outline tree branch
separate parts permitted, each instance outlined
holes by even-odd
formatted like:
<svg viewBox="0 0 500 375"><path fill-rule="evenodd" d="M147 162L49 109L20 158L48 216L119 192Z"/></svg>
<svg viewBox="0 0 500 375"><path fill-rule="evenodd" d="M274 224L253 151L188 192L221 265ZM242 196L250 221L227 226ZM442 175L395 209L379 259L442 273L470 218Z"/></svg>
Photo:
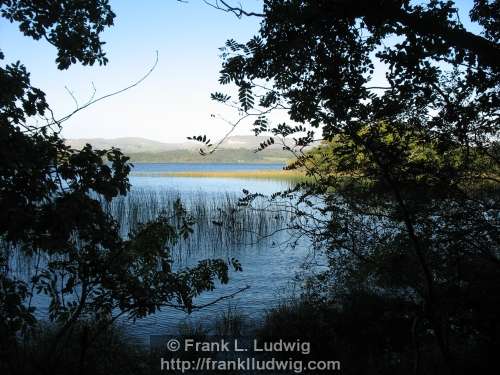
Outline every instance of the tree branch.
<svg viewBox="0 0 500 375"><path fill-rule="evenodd" d="M232 13L237 16L236 17L240 18L243 16L247 16L264 17L265 15L264 13L250 12L243 9L241 4L237 7L232 6L227 3L226 1L222 0L217 0L213 3L207 0L203 0L206 4L215 9L223 11L228 13Z"/></svg>

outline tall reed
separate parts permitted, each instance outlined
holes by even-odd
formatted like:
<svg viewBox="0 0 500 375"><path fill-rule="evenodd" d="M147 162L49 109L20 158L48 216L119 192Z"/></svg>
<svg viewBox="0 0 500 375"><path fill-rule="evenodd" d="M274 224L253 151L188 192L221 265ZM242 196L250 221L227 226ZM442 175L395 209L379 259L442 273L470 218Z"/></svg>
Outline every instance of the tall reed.
<svg viewBox="0 0 500 375"><path fill-rule="evenodd" d="M238 205L239 196L234 193L213 193L199 192L183 194L176 190L158 189L144 189L138 188L132 190L127 196L114 199L110 204L102 200L102 204L120 225L124 238L141 223L149 221L162 214L168 217L174 216L175 209L174 202L180 198L184 206L195 221L193 232L187 240L178 241L173 250L173 254L177 261L190 259L195 260L200 257L229 255L231 250L267 246L273 236L269 236L285 227L288 221L287 215L277 214L270 210L242 207Z"/></svg>

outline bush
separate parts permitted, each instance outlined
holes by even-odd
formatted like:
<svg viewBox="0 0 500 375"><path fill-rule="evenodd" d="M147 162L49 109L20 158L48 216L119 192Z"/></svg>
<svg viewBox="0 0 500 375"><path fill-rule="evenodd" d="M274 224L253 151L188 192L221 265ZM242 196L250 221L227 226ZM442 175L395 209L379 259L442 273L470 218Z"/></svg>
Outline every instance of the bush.
<svg viewBox="0 0 500 375"><path fill-rule="evenodd" d="M22 337L12 342L0 364L0 374L12 375L49 374L53 375L64 374L120 375L133 375L149 374L149 353L147 348L142 347L130 337L118 326L113 326L101 332L96 336L91 323L79 323L74 329L63 338L64 344L57 353L52 353L50 349L55 334L57 330L55 326L41 325Z"/></svg>

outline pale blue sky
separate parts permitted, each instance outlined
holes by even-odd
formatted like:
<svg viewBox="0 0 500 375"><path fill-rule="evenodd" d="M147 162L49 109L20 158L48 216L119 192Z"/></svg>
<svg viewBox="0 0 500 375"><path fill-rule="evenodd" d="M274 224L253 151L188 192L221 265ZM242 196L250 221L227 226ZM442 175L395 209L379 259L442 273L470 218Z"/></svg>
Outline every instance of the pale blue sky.
<svg viewBox="0 0 500 375"><path fill-rule="evenodd" d="M105 67L85 67L75 64L65 71L59 71L54 63L55 49L43 41L35 41L22 35L15 24L11 24L0 18L0 46L8 61L20 60L31 73L32 83L46 92L49 103L57 115L61 116L73 110L75 104L64 87L70 88L82 104L92 92L91 82L95 84L98 96L120 89L142 76L154 64L155 50L159 50L159 62L153 74L139 86L122 94L96 104L77 114L65 124L63 135L70 138L95 137L119 137L138 136L161 141L184 141L186 136L208 132L216 136L222 134L228 127L223 122L211 118L210 114L221 110L210 98L210 93L218 88L218 72L220 68L219 49L229 37L245 41L258 31L258 18L237 18L209 7L198 0L192 0L188 3L180 3L174 0L159 0L155 1L111 0L112 9L116 14L115 25L104 32L103 37L109 62ZM249 0L249 5L258 4L258 1Z"/></svg>
<svg viewBox="0 0 500 375"><path fill-rule="evenodd" d="M219 49L229 37L244 42L257 32L259 19L254 17L238 19L232 15L212 9L199 0L191 0L187 3L181 3L174 0L152 0L139 2L132 0L110 0L111 6L116 14L115 25L104 32L103 37L109 62L107 66L83 67L77 64L64 71L57 70L55 63L55 49L43 41L35 41L22 35L18 30L17 24L11 24L0 18L0 46L8 62L20 60L31 73L32 83L46 92L49 103L59 118L72 111L75 105L64 86L72 90L81 104L91 95L93 81L100 96L124 87L141 77L150 67L154 61L155 51L159 50L159 62L153 74L139 86L119 95L96 104L79 113L65 123L63 134L67 138L120 137L142 137L165 142L184 141L186 136L203 133L216 137L222 135L227 129L227 124L211 117L211 113L222 113L227 119L232 115L210 100L210 93L220 88L217 83L220 66ZM463 23L468 20L466 16L473 0L460 0L459 4ZM242 1L244 8L258 8L259 0ZM248 127L242 127L235 134L250 134Z"/></svg>

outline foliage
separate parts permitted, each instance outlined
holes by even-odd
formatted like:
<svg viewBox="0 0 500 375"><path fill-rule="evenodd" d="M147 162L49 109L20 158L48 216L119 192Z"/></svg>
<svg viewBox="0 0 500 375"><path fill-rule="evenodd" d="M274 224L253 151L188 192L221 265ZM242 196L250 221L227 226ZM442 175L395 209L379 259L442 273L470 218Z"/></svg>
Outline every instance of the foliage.
<svg viewBox="0 0 500 375"><path fill-rule="evenodd" d="M9 363L8 348L13 347L20 334L26 335L35 325L39 316L31 304L35 295L44 295L49 302L48 317L58 328L47 346L47 356L42 367L49 372L55 371L64 341L77 323L92 321L94 326L88 345L112 322L124 315L131 319L138 319L155 312L165 305L190 311L196 308L192 300L202 292L214 289L216 280L227 284L229 265L238 271L242 269L237 260L207 259L189 268L174 270L170 251L175 242L189 237L194 220L179 201L172 216L161 215L150 222L141 225L124 238L120 234L118 224L100 203L127 194L130 188L128 158L117 149L95 150L89 145L78 151L66 146L60 136L61 123L54 118L42 91L31 86L29 74L20 62L0 67L0 158L0 238L1 242L0 271L0 362ZM61 70L78 61L85 65L106 62L99 36L106 26L110 26L114 17L107 0L46 2L28 1L0 1L1 16L19 23L22 33L37 40L43 37L57 48L58 56L56 60ZM26 274L18 271L23 260L30 260L33 265Z"/></svg>
<svg viewBox="0 0 500 375"><path fill-rule="evenodd" d="M493 349L498 343L498 283L500 279L498 146L499 116L500 47L498 43L498 1L475 1L469 17L483 26L482 36L467 29L460 21L454 1L411 2L407 1L314 1L268 0L264 2L259 34L246 43L229 41L224 48L220 84L235 84L240 90L240 110L247 114L248 98L263 98L252 102L252 114L268 114L277 107L287 108L290 122L271 125L256 121L255 133L270 132L276 137L293 138L296 145L288 148L297 158L290 168L303 168L312 179L296 188L274 194L271 198L293 198L297 206L291 227L310 237L314 244L324 250L330 269L312 282L319 299L349 307L360 289L366 291L366 301L375 298L386 302L386 314L417 323L401 328L410 336L412 356L403 355L390 345L380 344L398 360L410 362L415 373L422 373L432 366L423 352L438 352L439 367L450 373L465 371L460 359L472 353L482 353L483 363L493 359ZM319 137L325 144L318 150L308 154L303 148ZM379 85L372 82L378 68L385 72L384 84ZM251 204L254 194L247 193L241 203ZM244 14L224 3L225 10ZM362 338L352 341L352 345L362 345ZM404 304L391 304L392 299ZM367 303L366 309L377 308Z"/></svg>
<svg viewBox="0 0 500 375"><path fill-rule="evenodd" d="M78 322L68 336L59 356L58 374L68 373L68 369L81 374L150 374L150 354L145 348L140 346L133 337L127 335L124 327L116 326L107 327L104 332L94 339L91 345L87 345L86 340L90 340L98 328L87 322ZM52 342L57 332L57 328L53 325L41 324L29 333L23 336L22 341L15 343L7 349L10 361L0 363L1 373L26 374L40 373L43 368L38 364L43 364L47 357ZM86 355L81 357L83 351Z"/></svg>
<svg viewBox="0 0 500 375"><path fill-rule="evenodd" d="M0 5L0 15L8 20L19 24L19 30L25 35L37 40L44 39L58 49L56 61L59 69L65 69L78 61L85 65L92 65L96 62L104 65L108 61L102 49L103 43L98 36L107 27L112 26L115 15L112 11L107 0L81 0L77 2L70 0L66 0L54 2L43 2L31 0L1 0Z"/></svg>

